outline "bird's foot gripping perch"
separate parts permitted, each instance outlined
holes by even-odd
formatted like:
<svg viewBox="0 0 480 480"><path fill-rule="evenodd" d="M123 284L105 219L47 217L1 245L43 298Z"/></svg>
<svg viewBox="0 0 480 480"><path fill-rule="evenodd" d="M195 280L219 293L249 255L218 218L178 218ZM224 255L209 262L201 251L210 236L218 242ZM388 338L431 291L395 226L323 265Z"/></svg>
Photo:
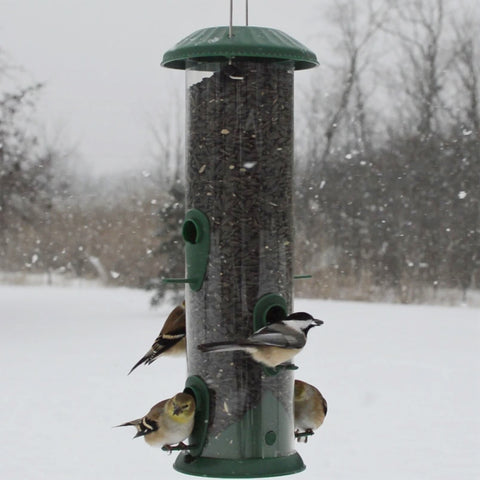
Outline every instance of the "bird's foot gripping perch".
<svg viewBox="0 0 480 480"><path fill-rule="evenodd" d="M314 433L312 429L307 429L304 431L296 430L295 433L295 437L297 440L297 442L302 442L307 443L309 437L313 435L314 435Z"/></svg>
<svg viewBox="0 0 480 480"><path fill-rule="evenodd" d="M188 450L194 446L192 445L187 445L182 442L177 443L179 444L169 445L164 445L161 450L171 453L174 451L181 451Z"/></svg>
<svg viewBox="0 0 480 480"><path fill-rule="evenodd" d="M285 370L298 370L296 369L300 368L292 363L283 363L274 367L270 367L264 366L264 371L267 376L272 376L276 375L282 371Z"/></svg>
<svg viewBox="0 0 480 480"><path fill-rule="evenodd" d="M283 363L274 368L278 371L285 370L297 370L299 367L292 363Z"/></svg>

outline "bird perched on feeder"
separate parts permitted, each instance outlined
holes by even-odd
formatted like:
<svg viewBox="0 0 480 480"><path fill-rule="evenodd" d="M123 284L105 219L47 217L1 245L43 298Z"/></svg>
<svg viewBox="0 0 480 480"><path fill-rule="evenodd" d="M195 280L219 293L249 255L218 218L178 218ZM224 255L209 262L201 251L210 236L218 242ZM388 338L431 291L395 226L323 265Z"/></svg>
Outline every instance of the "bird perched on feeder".
<svg viewBox="0 0 480 480"><path fill-rule="evenodd" d="M308 436L313 435L314 430L318 429L323 423L327 412L327 402L318 389L312 385L300 380L295 380L294 389L294 415L295 435L298 442L307 442Z"/></svg>
<svg viewBox="0 0 480 480"><path fill-rule="evenodd" d="M134 426L137 430L137 434L132 438L143 436L146 442L152 446L171 448L172 445L177 444L183 448L187 447L182 442L191 434L194 425L195 403L193 396L186 393L177 393L174 397L162 401L153 406L147 414L143 417L117 426Z"/></svg>
<svg viewBox="0 0 480 480"><path fill-rule="evenodd" d="M268 367L276 367L291 360L294 356L302 350L306 343L308 331L312 328L323 324L323 321L313 318L310 314L303 312L298 312L288 315L286 319L272 323L256 331L252 335L245 339L237 341L226 341L201 344L197 347L203 352L220 352L241 350L250 354L254 360Z"/></svg>
<svg viewBox="0 0 480 480"><path fill-rule="evenodd" d="M131 369L129 374L142 363L148 365L154 362L160 355L165 354L175 355L176 354L184 354L186 346L185 307L185 299L180 306L179 304L168 316L158 336L149 350Z"/></svg>

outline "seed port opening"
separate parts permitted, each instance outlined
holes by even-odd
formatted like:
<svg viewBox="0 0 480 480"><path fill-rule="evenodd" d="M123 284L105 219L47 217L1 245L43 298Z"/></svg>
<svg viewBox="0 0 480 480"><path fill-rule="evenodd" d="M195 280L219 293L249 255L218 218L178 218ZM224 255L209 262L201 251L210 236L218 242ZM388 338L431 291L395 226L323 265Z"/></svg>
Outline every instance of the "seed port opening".
<svg viewBox="0 0 480 480"><path fill-rule="evenodd" d="M194 220L189 219L184 222L182 231L182 235L185 241L191 244L197 244L200 240L200 230L198 226Z"/></svg>
<svg viewBox="0 0 480 480"><path fill-rule="evenodd" d="M272 305L271 307L266 310L265 316L266 324L271 324L285 319L286 317L286 312L283 306L277 305Z"/></svg>

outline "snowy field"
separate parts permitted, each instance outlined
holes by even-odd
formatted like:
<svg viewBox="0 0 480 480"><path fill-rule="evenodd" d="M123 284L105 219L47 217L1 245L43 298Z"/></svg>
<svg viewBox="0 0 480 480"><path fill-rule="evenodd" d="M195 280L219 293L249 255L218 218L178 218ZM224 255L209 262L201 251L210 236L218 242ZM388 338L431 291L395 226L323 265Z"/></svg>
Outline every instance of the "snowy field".
<svg viewBox="0 0 480 480"><path fill-rule="evenodd" d="M141 416L156 402L183 389L187 369L183 359L160 360L148 367L140 367L130 376L126 375L132 365L150 346L171 306L166 305L154 310L149 308L150 293L125 289L0 286L0 357L2 368L0 408L0 480L176 479L188 477L173 471L174 456L150 447L141 439L132 440L133 429L113 429L113 425ZM312 331L306 350L296 358L298 377L318 386L328 400L329 410L324 426L306 445L298 444L298 449L308 469L295 477L300 479L411 480L480 480L480 309L468 307L434 307L298 300L294 309L309 311L325 321L325 325Z"/></svg>

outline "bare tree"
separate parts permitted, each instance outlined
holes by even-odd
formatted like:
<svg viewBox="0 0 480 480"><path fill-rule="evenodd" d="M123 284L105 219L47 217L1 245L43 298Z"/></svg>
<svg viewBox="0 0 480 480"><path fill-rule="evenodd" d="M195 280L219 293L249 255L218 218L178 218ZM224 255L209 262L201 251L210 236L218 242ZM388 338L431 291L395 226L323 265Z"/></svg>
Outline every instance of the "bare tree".
<svg viewBox="0 0 480 480"><path fill-rule="evenodd" d="M454 38L453 67L454 73L458 80L459 84L457 91L461 93L464 98L465 112L465 117L461 120L467 127L472 129L474 135L480 135L480 43L479 39L480 35L480 20L475 17L466 17L459 22L454 23Z"/></svg>
<svg viewBox="0 0 480 480"><path fill-rule="evenodd" d="M438 118L437 113L442 107L440 95L443 85L448 59L441 57L443 48L442 43L444 27L444 0L407 0L400 2L389 0L392 14L391 23L382 28L399 39L403 57L398 70L398 75L401 83L395 87L397 93L403 91L407 98L410 108L416 117L415 130L426 138L440 125L434 123Z"/></svg>
<svg viewBox="0 0 480 480"><path fill-rule="evenodd" d="M457 113L452 134L454 148L460 161L452 162L455 171L454 184L456 199L453 205L453 214L454 226L448 247L450 268L454 275L458 285L463 291L464 299L469 288L473 288L478 280L478 273L480 269L480 43L479 39L480 31L479 8L477 4L473 11L468 11L457 21L453 23L454 42L452 67L454 79L458 80L455 90L457 94L453 96L455 104L450 108Z"/></svg>
<svg viewBox="0 0 480 480"><path fill-rule="evenodd" d="M168 190L171 186L179 182L183 182L184 166L184 152L185 148L184 135L184 121L183 108L179 110L179 106L184 104L177 99L171 107L153 115L149 115L148 127L151 139L150 156L153 161L152 173L156 180L158 180L163 188Z"/></svg>
<svg viewBox="0 0 480 480"><path fill-rule="evenodd" d="M149 287L155 291L151 301L155 305L162 299L168 288L178 288L178 285L166 284L161 280L165 277L182 277L184 272L184 244L181 234L181 227L185 214L184 148L183 123L184 119L176 104L169 114L165 115L149 125L153 142L152 157L154 161L153 172L153 177L158 180L159 184L166 194L166 198L157 210L158 222L158 227L156 231L157 245L153 252L158 263L157 276L149 281Z"/></svg>
<svg viewBox="0 0 480 480"><path fill-rule="evenodd" d="M369 54L368 47L387 19L388 11L383 4L378 4L371 0L366 3L367 16L365 20L360 13L365 11L365 1L360 8L358 2L342 0L336 0L332 12L332 20L338 29L340 38L339 50L344 63L340 74L340 78L336 80L341 87L338 93L338 99L325 128L325 142L322 154L320 158L320 163L324 162L330 154L335 135L339 130L339 126L346 114L353 95L355 99L353 108L356 119L359 123L360 142L364 144L370 143L367 138L365 97L361 81L361 75L370 64L371 58Z"/></svg>
<svg viewBox="0 0 480 480"><path fill-rule="evenodd" d="M370 121L370 94L363 80L375 62L373 54L374 40L387 18L388 12L385 3L372 0L365 2L337 0L331 5L330 18L335 31L336 51L340 66L336 60L329 72L323 71L319 75L330 74L331 81L316 82L309 94L306 128L307 146L302 153L307 158L304 162L306 170L296 198L298 231L303 233L305 244L298 249L308 258L319 251L322 243L329 234L332 238L326 241L349 251L348 267L358 273L360 258L366 247L359 236L354 234L347 239L346 231L340 227L344 223L348 223L351 230L356 231L364 227L359 211L361 189L352 188L352 182L363 181L345 173L344 168L357 169L352 163L358 163L372 147L372 129ZM329 95L324 91L327 84L331 86ZM301 214L309 209L312 215ZM342 197L338 196L338 189L342 189ZM335 210L338 215L327 215Z"/></svg>
<svg viewBox="0 0 480 480"><path fill-rule="evenodd" d="M37 138L31 131L27 121L28 113L34 107L35 95L42 86L38 84L27 87L1 93L0 98L0 234L4 250L8 239L7 234L10 223L14 220L31 221L40 202L45 201L45 191L48 187L48 182L50 162L48 157L42 158L37 145ZM0 70L5 71L5 66Z"/></svg>

